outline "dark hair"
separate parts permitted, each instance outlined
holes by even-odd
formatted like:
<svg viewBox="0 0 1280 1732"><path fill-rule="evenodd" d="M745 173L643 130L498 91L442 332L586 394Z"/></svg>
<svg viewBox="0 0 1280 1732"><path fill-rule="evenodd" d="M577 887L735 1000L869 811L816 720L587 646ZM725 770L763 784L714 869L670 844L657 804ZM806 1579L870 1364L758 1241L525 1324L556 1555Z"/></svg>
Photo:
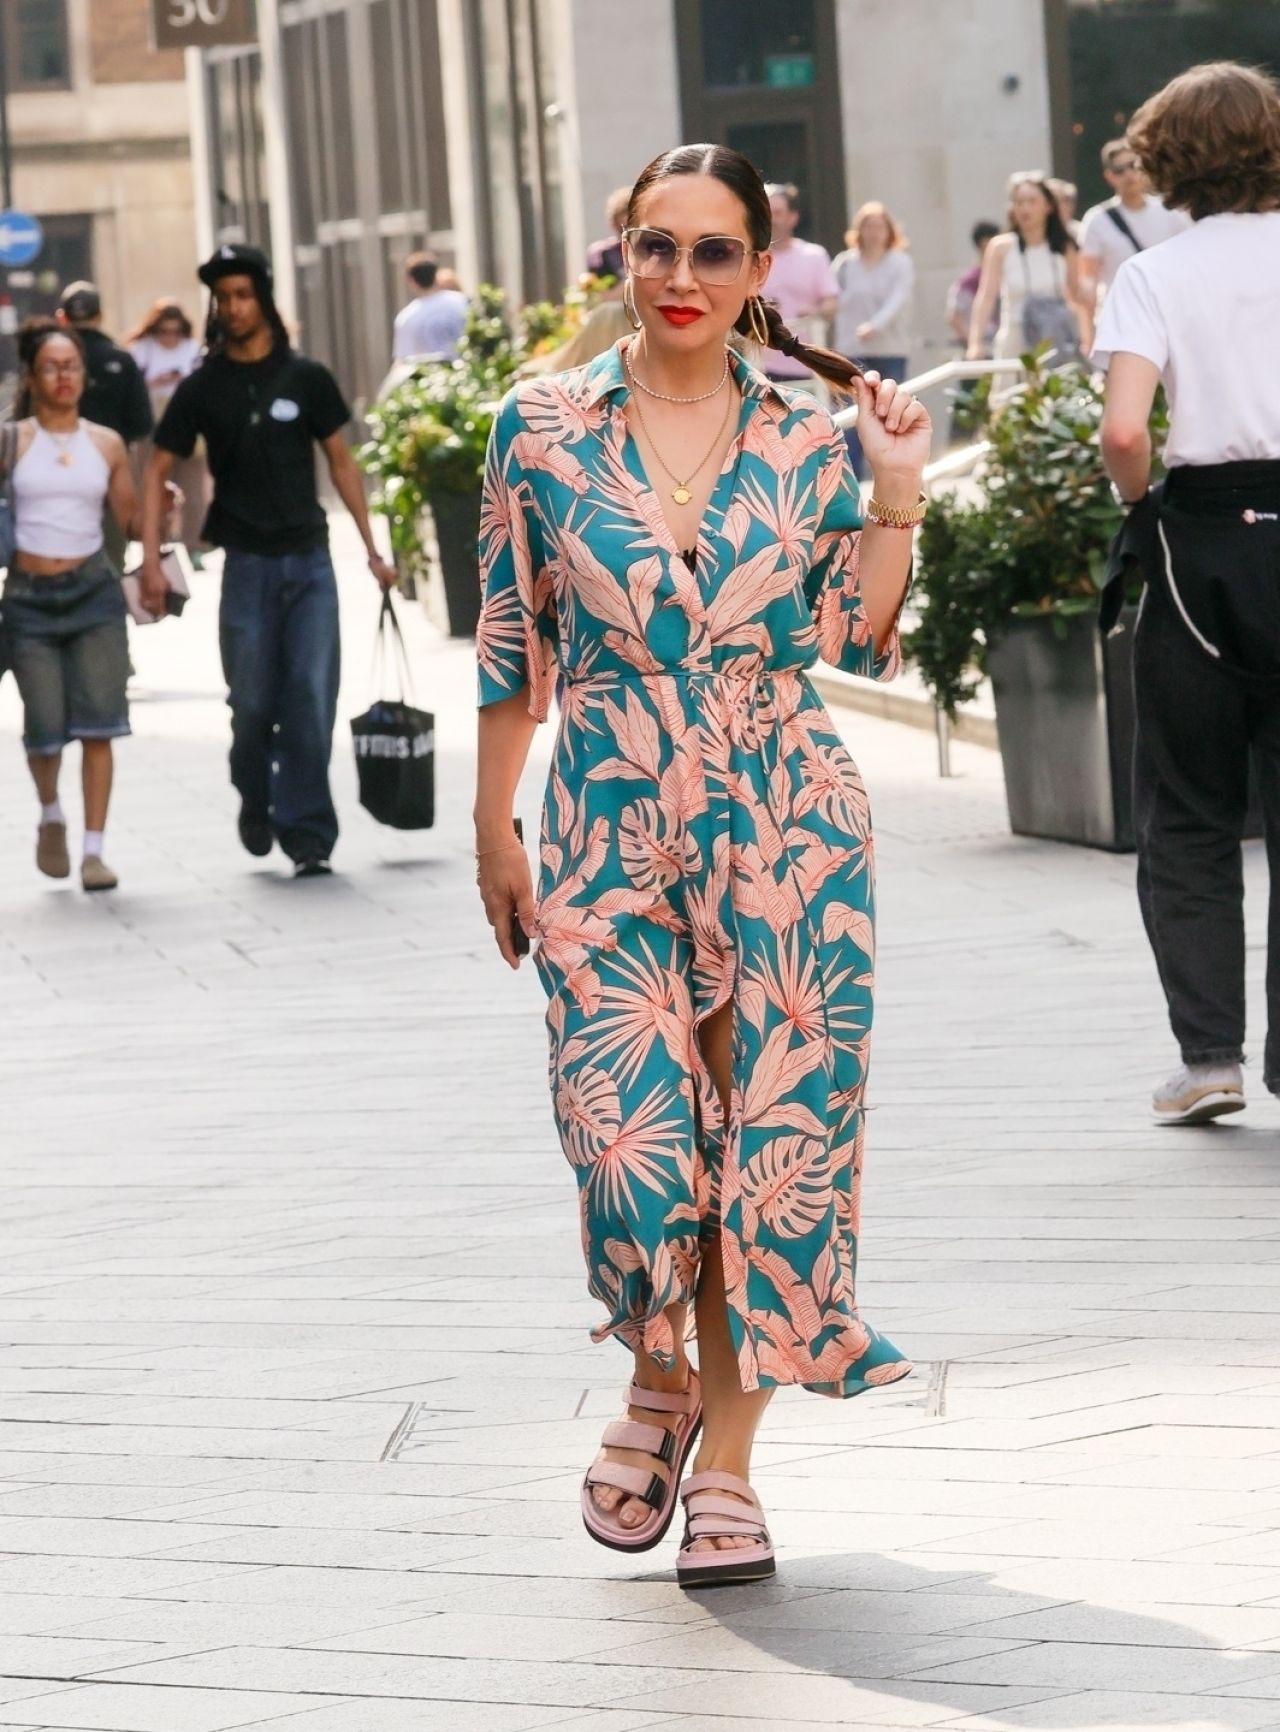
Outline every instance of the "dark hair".
<svg viewBox="0 0 1280 1732"><path fill-rule="evenodd" d="M409 255L405 263L406 276L420 289L429 289L434 286L439 268L438 261L433 253L419 251Z"/></svg>
<svg viewBox="0 0 1280 1732"><path fill-rule="evenodd" d="M1226 61L1199 65L1178 76L1140 107L1129 125L1128 140L1155 187L1170 207L1184 209L1196 220L1226 212L1255 212L1280 203L1280 86L1263 70Z"/></svg>
<svg viewBox="0 0 1280 1732"><path fill-rule="evenodd" d="M13 408L13 420L21 420L32 414L32 375L41 351L51 339L57 338L72 342L84 362L85 352L83 341L74 329L46 316L34 316L25 320L17 336L17 354L23 370L23 375Z"/></svg>
<svg viewBox="0 0 1280 1732"><path fill-rule="evenodd" d="M167 297L162 297L154 301L143 318L122 340L126 347L153 335L156 329L163 323L172 322L180 324L184 339L193 336L193 323L178 303Z"/></svg>
<svg viewBox="0 0 1280 1732"><path fill-rule="evenodd" d="M756 253L768 251L772 236L772 218L766 186L756 166L742 153L721 144L702 143L677 147L658 156L645 167L634 184L626 213L626 226L638 226L638 212L644 196L661 181L679 175L705 175L717 180L736 196L744 209L745 225ZM768 347L788 355L831 384L847 391L863 370L848 359L828 349L801 341L786 327L776 303L759 298L768 332ZM742 336L752 336L750 298L746 300L734 327Z"/></svg>
<svg viewBox="0 0 1280 1732"><path fill-rule="evenodd" d="M290 346L289 334L274 300L272 289L260 274L246 266L243 271L227 270L223 276L245 276L252 281L256 300L272 332L274 352ZM227 334L217 314L216 285L211 290L205 330L205 351L210 355L223 353L227 342Z"/></svg>
<svg viewBox="0 0 1280 1732"><path fill-rule="evenodd" d="M1045 176L1035 173L1020 173L1010 178L1009 189L1008 230L1016 236L1020 251L1025 251L1026 245L1014 215L1013 194L1019 186L1029 184L1034 186L1042 193L1048 204L1045 239L1054 253L1063 254L1077 249L1077 244L1063 220L1057 197Z"/></svg>
<svg viewBox="0 0 1280 1732"><path fill-rule="evenodd" d="M996 223L988 219L982 219L975 223L971 231L971 244L976 247L996 236L1000 231Z"/></svg>

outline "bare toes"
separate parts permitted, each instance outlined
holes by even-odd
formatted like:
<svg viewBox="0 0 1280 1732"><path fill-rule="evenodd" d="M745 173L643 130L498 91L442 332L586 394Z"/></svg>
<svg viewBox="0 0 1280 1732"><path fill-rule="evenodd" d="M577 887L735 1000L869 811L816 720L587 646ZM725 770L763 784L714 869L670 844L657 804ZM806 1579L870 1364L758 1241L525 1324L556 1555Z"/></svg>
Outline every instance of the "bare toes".
<svg viewBox="0 0 1280 1732"><path fill-rule="evenodd" d="M603 1485L592 1486L592 1493L595 1504L604 1513L613 1513L617 1508L623 1495L617 1488Z"/></svg>
<svg viewBox="0 0 1280 1732"><path fill-rule="evenodd" d="M629 1529L637 1526L644 1520L647 1513L647 1506L635 1499L630 1499L622 1507L619 1518L620 1522Z"/></svg>

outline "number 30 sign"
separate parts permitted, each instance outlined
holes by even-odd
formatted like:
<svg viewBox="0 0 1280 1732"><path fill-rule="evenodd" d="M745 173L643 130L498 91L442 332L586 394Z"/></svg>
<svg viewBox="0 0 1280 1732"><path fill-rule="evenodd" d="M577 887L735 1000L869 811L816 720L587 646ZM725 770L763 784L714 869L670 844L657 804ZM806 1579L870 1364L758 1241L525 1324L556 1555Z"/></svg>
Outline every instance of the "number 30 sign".
<svg viewBox="0 0 1280 1732"><path fill-rule="evenodd" d="M157 49L196 47L252 43L257 39L253 0L151 0L154 43Z"/></svg>

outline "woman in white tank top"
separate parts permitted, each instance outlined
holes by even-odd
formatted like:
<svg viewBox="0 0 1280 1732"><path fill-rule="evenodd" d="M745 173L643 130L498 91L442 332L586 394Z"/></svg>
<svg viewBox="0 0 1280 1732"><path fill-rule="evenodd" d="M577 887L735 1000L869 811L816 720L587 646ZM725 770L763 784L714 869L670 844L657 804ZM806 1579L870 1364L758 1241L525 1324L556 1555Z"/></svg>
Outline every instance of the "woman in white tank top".
<svg viewBox="0 0 1280 1732"><path fill-rule="evenodd" d="M12 485L17 549L4 586L2 616L5 647L24 703L24 744L41 806L36 852L38 869L56 879L70 876L65 820L57 794L63 748L74 738L82 743L85 833L81 880L86 891L112 889L118 881L101 856L113 772L112 739L128 734L126 611L118 575L103 552L103 513L108 506L126 534L137 534L137 503L125 446L115 432L80 419L78 407L85 383L84 353L73 334L54 325L24 330L19 343L24 372L16 425L6 435L4 462L13 462Z"/></svg>
<svg viewBox="0 0 1280 1732"><path fill-rule="evenodd" d="M1084 326L1076 243L1062 221L1055 196L1041 176L1025 174L1012 177L1009 188L1009 231L994 238L986 250L980 282L971 315L969 357L980 358L985 351L985 336L998 304L1000 323L993 350L995 358L1015 358L1034 345L1024 323L1028 300L1060 302L1062 339L1054 343L1057 350L1078 358Z"/></svg>

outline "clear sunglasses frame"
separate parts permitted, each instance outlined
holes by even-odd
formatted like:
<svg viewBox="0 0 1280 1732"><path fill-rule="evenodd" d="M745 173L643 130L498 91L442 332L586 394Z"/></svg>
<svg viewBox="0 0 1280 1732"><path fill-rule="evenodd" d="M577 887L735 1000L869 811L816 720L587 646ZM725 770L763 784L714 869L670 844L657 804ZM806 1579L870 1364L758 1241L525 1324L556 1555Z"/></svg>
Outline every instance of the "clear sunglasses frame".
<svg viewBox="0 0 1280 1732"><path fill-rule="evenodd" d="M646 225L638 225L622 230L632 274L646 280L668 277L677 270L681 256L687 256L690 270L699 282L714 286L728 286L739 280L748 259L758 256L758 249L750 249L739 237L723 235L704 236L691 246L681 246L666 231ZM645 258L640 254L637 237L654 236L671 248L671 260ZM731 253L728 260L708 261L705 254L699 264L700 249L724 247Z"/></svg>

